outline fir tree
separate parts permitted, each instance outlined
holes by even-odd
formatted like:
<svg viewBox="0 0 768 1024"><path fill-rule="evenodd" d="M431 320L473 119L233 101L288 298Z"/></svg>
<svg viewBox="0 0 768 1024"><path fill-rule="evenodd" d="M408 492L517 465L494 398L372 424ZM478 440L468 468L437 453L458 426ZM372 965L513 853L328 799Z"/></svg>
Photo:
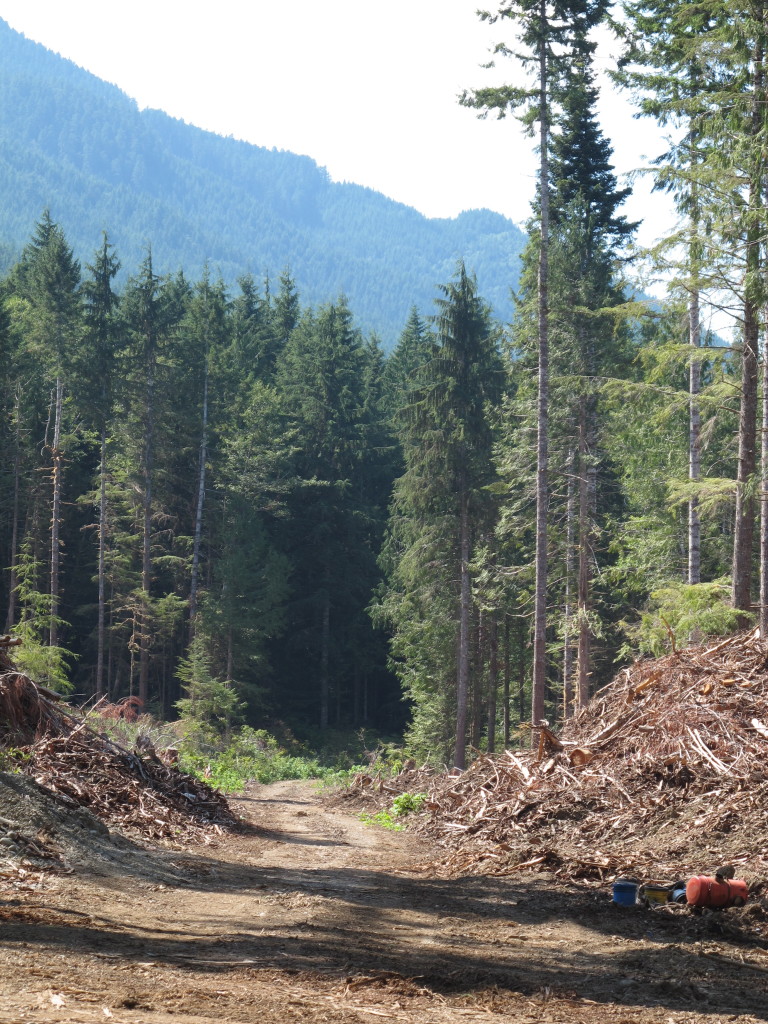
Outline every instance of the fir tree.
<svg viewBox="0 0 768 1024"><path fill-rule="evenodd" d="M472 615L472 559L486 505L484 487L492 481L492 433L487 412L500 399L503 373L486 307L477 294L475 283L460 263L455 279L441 289L430 358L418 372L401 430L406 469L396 486L385 565L390 578L382 609L394 628L393 646L397 670L414 705L413 744L445 755L450 739L454 765L465 765L470 681L470 630ZM421 636L422 651L417 652L417 635Z"/></svg>
<svg viewBox="0 0 768 1024"><path fill-rule="evenodd" d="M49 643L52 648L58 646L59 627L62 502L64 453L62 445L63 431L65 377L70 369L80 317L80 266L61 229L46 210L36 228L32 239L23 252L17 272L21 293L28 298L36 314L39 345L54 378L54 390L51 403L52 434L46 437L46 448L50 455L52 485L50 559L50 618Z"/></svg>
<svg viewBox="0 0 768 1024"><path fill-rule="evenodd" d="M114 278L121 267L105 232L101 247L95 254L93 264L87 266L89 274L83 284L85 337L82 351L83 359L78 378L84 386L78 389L78 397L92 418L99 435L98 528L98 569L97 656L95 674L95 694L98 699L104 692L106 621L106 552L108 527L107 492L107 451L108 431L114 412L114 389L118 354L123 343L123 334L118 312L119 300L113 288Z"/></svg>
<svg viewBox="0 0 768 1024"><path fill-rule="evenodd" d="M595 44L589 41L589 32L604 19L608 8L607 0L521 0L501 5L496 13L481 11L479 17L491 23L507 20L519 26L518 35L524 49L521 54L503 42L496 45L494 53L515 58L535 74L535 85L529 89L512 86L484 88L463 95L461 102L485 113L494 109L501 118L511 111L521 110L520 118L530 131L538 124L539 171L538 176L539 213L538 220L537 330L538 356L535 595L534 600L534 641L532 699L532 723L535 729L543 715L546 675L547 562L549 431L549 313L550 139L556 104L563 97L562 79L574 60L593 51Z"/></svg>

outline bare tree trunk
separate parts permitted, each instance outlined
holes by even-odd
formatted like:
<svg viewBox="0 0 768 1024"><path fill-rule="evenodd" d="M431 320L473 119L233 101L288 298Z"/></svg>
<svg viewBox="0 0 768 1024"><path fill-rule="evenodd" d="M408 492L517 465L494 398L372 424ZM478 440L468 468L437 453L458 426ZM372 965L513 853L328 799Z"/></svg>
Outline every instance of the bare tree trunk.
<svg viewBox="0 0 768 1024"><path fill-rule="evenodd" d="M18 528L20 497L20 470L21 454L20 431L20 413L21 391L17 388L15 399L14 417L15 421L14 446L14 474L12 516L12 528L10 558L10 576L8 608L6 622L6 633L10 630L15 622L18 579L17 567L18 563Z"/></svg>
<svg viewBox="0 0 768 1024"><path fill-rule="evenodd" d="M107 647L107 684L106 693L109 699L115 700L118 693L118 680L115 680L113 674L113 656L114 652L113 637L114 615L114 593L111 587L109 613L110 625Z"/></svg>
<svg viewBox="0 0 768 1024"><path fill-rule="evenodd" d="M744 313L745 317L742 362L742 380L739 425L739 439L736 503L733 557L733 579L732 598L733 608L748 611L751 606L751 578L752 546L755 514L754 501L749 485L756 469L757 358L758 328L754 306L746 299Z"/></svg>
<svg viewBox="0 0 768 1024"><path fill-rule="evenodd" d="M132 634L130 646L129 683L129 696L134 696L135 670L136 635L137 625L135 610L134 613L132 627Z"/></svg>
<svg viewBox="0 0 768 1024"><path fill-rule="evenodd" d="M330 624L330 599L327 590L323 600L322 613L321 632L320 673L320 729L326 729L329 724L329 707L330 691L329 668Z"/></svg>
<svg viewBox="0 0 768 1024"><path fill-rule="evenodd" d="M460 593L458 655L457 662L457 708L454 765L463 769L466 764L466 738L468 706L470 637L471 601L469 508L468 493L466 482L462 479L460 490Z"/></svg>
<svg viewBox="0 0 768 1024"><path fill-rule="evenodd" d="M689 373L689 390L690 394L689 415L689 478L692 482L699 481L701 474L701 421L699 403L699 396L701 388L701 365L698 358L692 358ZM688 584L697 584L701 581L700 568L700 523L698 497L692 497L689 503L688 528ZM691 292L689 307L689 339L691 347L697 350L700 346L700 316L698 287L694 287Z"/></svg>
<svg viewBox="0 0 768 1024"><path fill-rule="evenodd" d="M152 566L151 550L152 528L153 472L154 419L155 414L154 401L154 352L151 352L149 365L147 371L145 405L145 430L143 460L144 491L143 496L142 559L141 585L143 601L139 619L140 628L139 679L138 697L145 709L148 698L150 623L150 606Z"/></svg>
<svg viewBox="0 0 768 1024"><path fill-rule="evenodd" d="M580 401L579 428L579 460L580 464L579 485L579 560L578 583L578 635L577 702L579 707L584 707L589 702L589 696L591 669L591 626L590 622L592 569L592 547L590 485L590 465L591 459L587 435L588 408L586 397Z"/></svg>
<svg viewBox="0 0 768 1024"><path fill-rule="evenodd" d="M547 48L544 41L547 18L546 0L540 0L539 11L541 38L539 45L539 140L540 158L539 181L540 219L540 248L538 274L538 338L539 342L538 365L537 438L536 519L534 622L534 640L531 707L532 743L536 742L539 722L543 719L546 678L546 633L547 593L548 441L549 345L548 340L549 299L548 294L549 207L548 106Z"/></svg>
<svg viewBox="0 0 768 1024"><path fill-rule="evenodd" d="M97 634L97 658L95 688L96 699L102 698L104 691L105 612L106 608L105 590L106 586L105 559L106 549L106 528L107 524L106 507L106 446L107 442L106 425L103 424L101 434L100 459L100 482L98 560L98 611Z"/></svg>
<svg viewBox="0 0 768 1024"><path fill-rule="evenodd" d="M751 607L752 551L755 519L755 500L750 486L756 469L756 425L758 386L758 327L757 307L753 296L759 282L761 269L762 189L764 174L764 157L759 157L759 172L754 166L750 170L748 216L746 239L741 401L740 405L737 483L733 559L732 601L734 609L748 611ZM765 104L763 72L764 49L762 37L755 40L753 52L751 135L752 146L762 154L759 142L764 132Z"/></svg>
<svg viewBox="0 0 768 1024"><path fill-rule="evenodd" d="M208 401L209 373L208 360L206 356L203 395L202 423L195 519L189 602L189 637L190 643L195 636L195 626L197 611L197 592L201 542L206 470L208 430Z"/></svg>
<svg viewBox="0 0 768 1024"><path fill-rule="evenodd" d="M61 543L60 539L62 478L61 425L63 409L63 387L61 378L57 375L56 384L53 444L52 449L52 481L53 485L51 535L50 592L50 613L49 646L58 647L58 625L60 594L60 569Z"/></svg>
<svg viewBox="0 0 768 1024"><path fill-rule="evenodd" d="M760 534L760 623L761 636L765 637L768 630L768 328L764 336L762 376L762 422L761 445L761 496L760 503L761 511Z"/></svg>
<svg viewBox="0 0 768 1024"><path fill-rule="evenodd" d="M566 541L565 578L563 672L563 718L566 719L571 716L573 709L573 684L575 653L572 635L573 618L572 593L572 584L575 574L575 466L574 453L571 448L568 456L567 465Z"/></svg>
<svg viewBox="0 0 768 1024"><path fill-rule="evenodd" d="M519 634L518 659L518 702L519 720L521 724L525 721L526 706L525 697L526 664L525 647L525 628L521 619Z"/></svg>
<svg viewBox="0 0 768 1024"><path fill-rule="evenodd" d="M503 697L503 726L504 748L508 748L510 741L510 695L511 673L511 653L510 649L511 635L510 619L508 615L505 615L504 622L504 662Z"/></svg>
<svg viewBox="0 0 768 1024"><path fill-rule="evenodd" d="M499 667L498 662L498 631L497 614L495 610L489 613L488 620L489 667L488 678L488 703L487 726L487 750L489 754L495 752L496 742L496 722Z"/></svg>
<svg viewBox="0 0 768 1024"><path fill-rule="evenodd" d="M478 611L474 625L474 629L470 628L471 642L471 648L473 652L470 675L472 702L472 715L470 731L470 744L476 750L480 749L483 723L483 705L484 689L483 684L484 666L485 628L483 611Z"/></svg>

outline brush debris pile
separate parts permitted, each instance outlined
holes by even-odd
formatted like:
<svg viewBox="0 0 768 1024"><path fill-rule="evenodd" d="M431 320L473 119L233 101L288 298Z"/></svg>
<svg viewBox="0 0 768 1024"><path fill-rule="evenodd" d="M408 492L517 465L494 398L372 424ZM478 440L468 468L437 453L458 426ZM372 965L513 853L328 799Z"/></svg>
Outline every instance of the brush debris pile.
<svg viewBox="0 0 768 1024"><path fill-rule="evenodd" d="M70 806L85 807L108 824L136 832L147 838L200 837L205 833L234 825L236 820L222 796L200 781L163 762L149 744L140 751L130 751L88 727L87 718L79 717L66 708L58 695L36 684L24 674L11 669L0 674L0 747L18 747L22 756L19 768Z"/></svg>
<svg viewBox="0 0 768 1024"><path fill-rule="evenodd" d="M624 872L659 878L712 871L723 860L735 864L739 874L757 883L768 870L768 645L756 629L712 644L691 647L659 659L638 662L624 670L569 722L560 737L543 728L538 750L480 757L464 773L427 778L414 771L396 780L402 789L427 789L432 816L422 827L447 849L442 865L446 874L476 872L505 874L530 868L548 870L565 877L603 878Z"/></svg>

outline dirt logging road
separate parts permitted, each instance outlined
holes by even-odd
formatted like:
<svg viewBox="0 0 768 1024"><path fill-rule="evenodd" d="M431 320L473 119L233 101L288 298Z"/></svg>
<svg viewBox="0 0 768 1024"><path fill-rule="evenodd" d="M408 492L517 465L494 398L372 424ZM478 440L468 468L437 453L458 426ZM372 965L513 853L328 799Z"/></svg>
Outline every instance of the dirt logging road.
<svg viewBox="0 0 768 1024"><path fill-rule="evenodd" d="M471 1021L703 1024L768 1021L768 950L729 925L727 913L704 917L611 905L608 888L594 883L566 885L545 874L520 873L503 878L438 878L427 867L432 850L412 835L365 826L352 811L320 794L311 782L289 782L253 787L233 807L245 819L241 832L219 834L193 848L146 848L98 828L88 814L65 815L28 780L0 775L0 817L20 828L35 826L66 850L65 871L0 871L0 1023L113 1021L117 1024L203 1024L207 1022L368 1022L378 1019L440 1024Z"/></svg>

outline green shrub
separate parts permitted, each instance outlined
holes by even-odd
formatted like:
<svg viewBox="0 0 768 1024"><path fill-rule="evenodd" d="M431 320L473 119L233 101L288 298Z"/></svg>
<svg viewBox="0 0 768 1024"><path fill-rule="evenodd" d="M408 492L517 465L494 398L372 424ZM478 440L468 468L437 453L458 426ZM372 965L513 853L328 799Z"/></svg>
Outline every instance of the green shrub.
<svg viewBox="0 0 768 1024"><path fill-rule="evenodd" d="M300 744L293 739L288 752L267 730L243 726L227 735L221 731L219 725L187 717L178 722L167 723L145 714L132 721L110 718L91 713L88 717L89 726L97 732L106 733L112 740L129 749L133 748L139 735L147 737L158 752L171 747L178 749L180 769L197 777L226 794L241 792L249 781L264 783L296 779L315 779L327 786L344 786L355 773L363 770L363 766L351 764L350 757L337 756L332 764L323 764L319 758L303 752Z"/></svg>
<svg viewBox="0 0 768 1024"><path fill-rule="evenodd" d="M413 794L408 792L404 792L393 799L391 810L382 810L372 815L366 812L360 813L359 818L365 825L376 825L394 831L404 830L405 826L395 819L404 817L411 813L419 811L427 799L427 795L423 793Z"/></svg>
<svg viewBox="0 0 768 1024"><path fill-rule="evenodd" d="M22 763L31 759L31 754L16 747L11 746L7 747L0 746L0 771L11 773L18 773Z"/></svg>
<svg viewBox="0 0 768 1024"><path fill-rule="evenodd" d="M727 635L737 630L740 619L751 617L746 613L730 606L730 586L726 579L691 585L677 582L668 584L651 593L649 608L642 613L640 623L632 625L622 623L631 643L620 650L620 657L628 657L637 651L656 657L664 655L673 646L685 647L691 641Z"/></svg>
<svg viewBox="0 0 768 1024"><path fill-rule="evenodd" d="M396 816L403 816L420 810L427 798L425 793L412 794L408 792L404 792L393 799L393 811Z"/></svg>

